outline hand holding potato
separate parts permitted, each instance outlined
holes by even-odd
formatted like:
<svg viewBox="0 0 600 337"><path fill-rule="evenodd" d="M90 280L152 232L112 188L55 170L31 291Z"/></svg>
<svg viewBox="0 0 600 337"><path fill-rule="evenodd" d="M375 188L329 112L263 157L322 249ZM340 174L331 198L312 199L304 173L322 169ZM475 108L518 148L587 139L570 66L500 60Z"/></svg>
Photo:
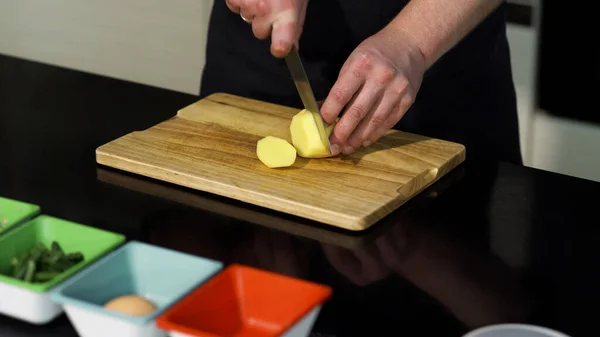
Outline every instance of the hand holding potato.
<svg viewBox="0 0 600 337"><path fill-rule="evenodd" d="M332 88L321 109L324 120L331 124L345 108L345 112L337 124L331 137L332 148L334 156L341 152L347 155L351 154L361 146L366 147L378 140L400 120L413 103L420 88L426 66L425 59L416 43L406 34L387 32L383 30L364 41L355 49L343 66L336 82Z"/></svg>
<svg viewBox="0 0 600 337"><path fill-rule="evenodd" d="M297 44L300 36L302 32L306 14L308 0L226 0L227 7L235 13L239 14L247 22L252 25L252 29L255 36L260 39L265 39L271 36L271 53L276 57L282 58L288 54L292 46Z"/></svg>

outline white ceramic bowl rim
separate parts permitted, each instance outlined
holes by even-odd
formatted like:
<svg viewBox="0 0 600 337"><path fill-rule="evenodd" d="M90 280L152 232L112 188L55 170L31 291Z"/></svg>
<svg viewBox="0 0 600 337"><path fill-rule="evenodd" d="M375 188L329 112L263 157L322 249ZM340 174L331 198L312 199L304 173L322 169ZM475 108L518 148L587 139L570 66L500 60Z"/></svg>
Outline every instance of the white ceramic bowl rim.
<svg viewBox="0 0 600 337"><path fill-rule="evenodd" d="M497 324L479 328L470 332L462 337L478 337L485 333L491 332L495 332L504 330L515 329L526 331L535 332L548 335L548 337L571 337L558 331L543 327L534 325L524 324Z"/></svg>

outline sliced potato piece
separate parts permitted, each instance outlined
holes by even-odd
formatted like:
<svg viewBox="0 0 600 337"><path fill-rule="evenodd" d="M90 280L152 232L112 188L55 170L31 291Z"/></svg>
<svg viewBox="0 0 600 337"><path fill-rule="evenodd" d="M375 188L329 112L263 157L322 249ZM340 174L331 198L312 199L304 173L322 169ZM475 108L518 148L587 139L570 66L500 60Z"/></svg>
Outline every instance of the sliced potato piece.
<svg viewBox="0 0 600 337"><path fill-rule="evenodd" d="M261 162L270 168L279 168L292 166L296 160L297 152L293 145L283 139L271 136L267 136L257 142L257 156Z"/></svg>
<svg viewBox="0 0 600 337"><path fill-rule="evenodd" d="M293 117L290 126L291 137L293 146L295 147L299 156L306 158L323 158L331 156L326 144L322 142L318 132L317 126L310 112L304 109ZM336 123L334 123L326 128L327 135L330 136Z"/></svg>

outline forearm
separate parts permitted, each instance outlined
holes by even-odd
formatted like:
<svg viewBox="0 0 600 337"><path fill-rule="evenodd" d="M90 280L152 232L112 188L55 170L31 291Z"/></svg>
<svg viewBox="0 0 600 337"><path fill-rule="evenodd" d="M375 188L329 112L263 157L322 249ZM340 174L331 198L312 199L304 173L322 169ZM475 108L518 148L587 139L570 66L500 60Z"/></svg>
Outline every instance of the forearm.
<svg viewBox="0 0 600 337"><path fill-rule="evenodd" d="M426 69L433 64L444 54L461 40L499 6L504 0L411 0L406 6L384 30L389 32L391 36L398 36L397 32L402 32L404 36L410 37L419 49L425 60Z"/></svg>

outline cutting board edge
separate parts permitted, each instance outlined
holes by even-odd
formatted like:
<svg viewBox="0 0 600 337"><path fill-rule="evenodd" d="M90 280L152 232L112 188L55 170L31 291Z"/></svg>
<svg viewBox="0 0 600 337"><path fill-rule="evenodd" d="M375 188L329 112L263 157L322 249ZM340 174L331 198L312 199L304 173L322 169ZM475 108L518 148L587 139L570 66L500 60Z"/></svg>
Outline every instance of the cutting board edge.
<svg viewBox="0 0 600 337"><path fill-rule="evenodd" d="M226 216L242 221L246 221L287 233L350 249L360 246L364 241L364 237L345 234L331 231L326 228L320 228L268 213L263 213L259 211L221 202L206 196L187 191L178 190L174 187L160 185L150 181L142 181L135 177L123 176L121 172L108 171L102 167L97 169L97 179L104 183L125 188L129 190L172 201L188 206Z"/></svg>
<svg viewBox="0 0 600 337"><path fill-rule="evenodd" d="M391 199L388 203L368 214L359 216L350 216L346 214L329 210L310 209L303 207L301 213L295 210L294 204L278 197L274 197L252 191L242 190L246 193L239 193L240 189L234 186L225 185L226 188L214 188L209 186L215 182L203 180L197 177L192 177L192 179L203 181L207 183L200 188L199 183L195 182L185 185L174 179L165 178L167 170L142 163L120 156L115 155L104 151L106 146L109 146L112 142L96 148L96 160L98 164L106 166L184 187L236 200L275 211L289 214L346 230L358 232L366 230L376 224L399 208L404 204L432 185L459 165L466 159L466 150L464 146L444 165L435 169L435 175L430 179L420 178L424 183L407 196L399 192L398 197ZM262 197L263 203L257 203L252 196ZM430 170L422 173L419 177L429 174ZM265 198L273 201L264 203ZM420 180L416 176L413 181ZM333 217L337 221L330 221Z"/></svg>
<svg viewBox="0 0 600 337"><path fill-rule="evenodd" d="M96 151L96 162L101 165L132 173L199 191L221 196L279 212L288 214L322 223L328 225L352 231L361 231L369 227L367 216L353 216L335 211L316 208L308 208L305 204L299 213L293 203L283 199L248 190L242 190L234 186L220 184L221 188L218 189L210 186L214 182L195 177L191 177L199 182L192 182L186 185L183 184L174 179L169 179L165 172L173 173L168 170L147 165L130 159L105 152L103 147L99 147ZM263 202L258 204L253 196L260 197ZM207 183L200 188L200 183L200 181ZM337 221L328 221L333 217ZM245 193L238 193L241 191Z"/></svg>
<svg viewBox="0 0 600 337"><path fill-rule="evenodd" d="M455 143L460 145L460 150L449 160L442 166L423 171L420 175L414 178L410 181L418 181L421 176L421 181L425 181L425 183L420 185L417 189L413 190L408 197L400 197L401 193L399 193L399 197L392 199L386 204L379 209L368 215L363 218L364 222L360 230L366 230L397 210L403 205L417 196L445 176L451 172L466 160L466 147L459 143ZM431 179L422 178L433 171L435 172ZM403 188L407 188L409 186L404 184Z"/></svg>

